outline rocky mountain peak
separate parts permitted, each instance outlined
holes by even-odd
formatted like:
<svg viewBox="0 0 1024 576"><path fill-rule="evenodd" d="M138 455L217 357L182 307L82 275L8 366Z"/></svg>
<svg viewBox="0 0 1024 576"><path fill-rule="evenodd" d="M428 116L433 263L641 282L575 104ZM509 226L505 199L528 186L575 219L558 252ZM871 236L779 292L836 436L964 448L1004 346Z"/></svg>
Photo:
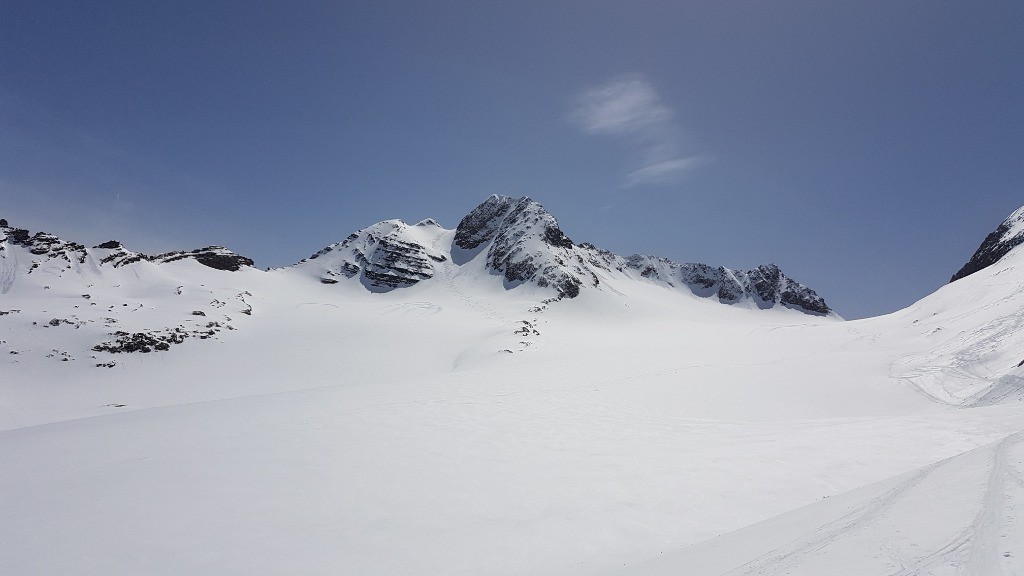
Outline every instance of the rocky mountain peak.
<svg viewBox="0 0 1024 576"><path fill-rule="evenodd" d="M828 315L833 311L815 291L786 276L776 264L767 264L748 270L735 270L698 263L677 263L667 259L644 255L634 255L624 260L626 267L639 273L641 278L667 285L674 288L683 288L700 297L713 298L724 304L734 304L744 301L751 301L759 308L769 308L779 305L815 315Z"/></svg>
<svg viewBox="0 0 1024 576"><path fill-rule="evenodd" d="M477 250L487 243L487 268L502 275L509 286L531 281L542 287L554 287L559 298L577 296L584 276L597 284L598 279L572 250L575 244L561 231L555 218L538 203L526 196L516 199L505 196L492 195L463 218L456 230L453 246L465 250Z"/></svg>
<svg viewBox="0 0 1024 576"><path fill-rule="evenodd" d="M428 219L411 226L400 220L383 221L353 233L344 240L326 247L299 263L299 267L314 270L323 284L336 284L340 279L358 277L366 288L377 293L414 285L435 275L435 265L447 261L448 256L432 245L436 243L436 235L444 230L435 222Z"/></svg>
<svg viewBox="0 0 1024 576"><path fill-rule="evenodd" d="M601 289L602 282L649 281L684 290L705 298L716 298L723 303L751 302L759 308L786 307L817 315L827 315L833 312L814 291L784 275L776 265L770 263L751 270L733 270L701 264L679 264L663 258L636 255L627 259L587 243L577 244L564 233L553 215L532 198L491 195L462 218L452 235L430 218L411 226L399 220L384 221L356 232L343 241L325 248L298 265L319 275L321 283L334 284L345 278L357 277L367 289L377 292L406 287L431 279L442 266L482 266L484 272L502 277L506 290L526 283L554 290L556 299L575 298L585 288Z"/></svg>
<svg viewBox="0 0 1024 576"><path fill-rule="evenodd" d="M963 278L994 264L1016 247L1024 243L1024 207L1021 207L1004 220L993 232L988 235L968 262L957 272L952 277L950 282Z"/></svg>
<svg viewBox="0 0 1024 576"><path fill-rule="evenodd" d="M471 250L486 242L493 240L506 216L516 201L506 196L492 195L467 214L458 224L454 240L455 245L463 249ZM527 197L520 200L529 200Z"/></svg>

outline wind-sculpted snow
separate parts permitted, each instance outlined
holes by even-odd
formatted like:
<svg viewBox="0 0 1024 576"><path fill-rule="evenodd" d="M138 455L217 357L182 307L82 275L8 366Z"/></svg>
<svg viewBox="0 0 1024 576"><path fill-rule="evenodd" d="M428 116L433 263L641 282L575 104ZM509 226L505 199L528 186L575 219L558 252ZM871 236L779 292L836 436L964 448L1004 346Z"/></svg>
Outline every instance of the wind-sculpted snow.
<svg viewBox="0 0 1024 576"><path fill-rule="evenodd" d="M1024 242L1024 206L1008 217L991 233L985 239L968 262L957 272L951 277L951 282L958 280L981 270L996 263L1012 250Z"/></svg>

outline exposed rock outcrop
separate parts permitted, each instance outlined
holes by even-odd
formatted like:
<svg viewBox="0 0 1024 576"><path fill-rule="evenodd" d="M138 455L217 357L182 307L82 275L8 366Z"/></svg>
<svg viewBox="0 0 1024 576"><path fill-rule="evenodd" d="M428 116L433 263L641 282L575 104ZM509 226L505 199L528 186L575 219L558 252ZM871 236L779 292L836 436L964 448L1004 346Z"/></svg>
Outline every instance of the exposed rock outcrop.
<svg viewBox="0 0 1024 576"><path fill-rule="evenodd" d="M438 228L435 223L423 221L413 227L400 220L390 220L370 226L352 234L343 241L324 248L303 261L300 265L317 267L321 273L320 282L327 284L337 283L337 277L359 277L367 288L376 291L386 291L397 288L410 286L434 276L434 265L448 260L448 256L438 250L427 247L425 239L421 237L432 228Z"/></svg>
<svg viewBox="0 0 1024 576"><path fill-rule="evenodd" d="M734 304L744 300L751 300L760 308L769 308L780 305L817 315L826 315L832 312L823 299L809 288L789 278L774 264L763 265L749 270L736 270L697 263L677 263L667 259L644 255L633 255L626 259L627 267L638 272L641 277L674 287L684 286L695 295L707 298L713 297L726 304Z"/></svg>
<svg viewBox="0 0 1024 576"><path fill-rule="evenodd" d="M990 266L994 264L1019 245L1024 244L1024 206L1008 217L990 234L985 239L968 262L957 272L952 277L950 282L963 278Z"/></svg>
<svg viewBox="0 0 1024 576"><path fill-rule="evenodd" d="M577 296L585 278L590 277L596 285L597 278L577 262L573 242L559 229L556 219L539 204L526 197L516 199L493 195L462 219L456 230L454 243L459 248L466 250L474 249L488 242L487 266L490 271L501 274L510 285L531 281L542 287L553 286L559 298Z"/></svg>
<svg viewBox="0 0 1024 576"><path fill-rule="evenodd" d="M462 218L449 241L439 241L446 231L430 218L412 227L399 220L386 221L361 230L313 255L299 265L318 267L321 283L335 284L342 278L358 277L369 290L382 291L409 286L433 278L439 266L482 266L485 272L501 276L507 289L527 284L554 290L554 299L575 298L585 289L601 289L603 279L644 280L682 289L729 304L750 300L761 308L782 306L817 315L827 315L833 312L814 291L784 275L777 266L771 264L743 271L698 264L679 264L663 258L638 255L625 258L587 243L576 244L561 229L556 219L542 206L528 197L514 198L493 194Z"/></svg>
<svg viewBox="0 0 1024 576"><path fill-rule="evenodd" d="M219 270L236 271L245 266L253 266L253 260L236 254L224 247L213 246L187 251L176 251L152 256L127 250L120 242L113 240L98 245L90 249L79 243L64 241L52 234L41 232L32 235L28 230L10 227L4 218L0 227L0 250L4 250L4 244L27 248L30 255L38 257L38 263L50 259L62 259L68 262L75 261L84 265L89 255L93 254L101 265L109 265L119 267L142 261L162 263L191 258L204 265Z"/></svg>

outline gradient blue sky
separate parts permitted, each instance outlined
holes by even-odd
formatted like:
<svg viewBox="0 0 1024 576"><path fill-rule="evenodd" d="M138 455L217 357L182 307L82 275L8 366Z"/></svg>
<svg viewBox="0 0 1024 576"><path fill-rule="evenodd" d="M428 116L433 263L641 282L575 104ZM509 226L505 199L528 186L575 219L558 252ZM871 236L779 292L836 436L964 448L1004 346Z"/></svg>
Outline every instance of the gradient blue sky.
<svg viewBox="0 0 1024 576"><path fill-rule="evenodd" d="M820 293L846 318L882 314L905 306L947 282L992 228L1024 202L1024 5L1018 0L697 1L337 2L79 2L6 0L0 4L0 215L20 226L95 244L115 237L134 250L156 252L221 243L265 266L286 266L376 220L435 218L449 228L489 194L528 195L547 206L571 238L625 254L639 252L736 268L771 262Z"/></svg>

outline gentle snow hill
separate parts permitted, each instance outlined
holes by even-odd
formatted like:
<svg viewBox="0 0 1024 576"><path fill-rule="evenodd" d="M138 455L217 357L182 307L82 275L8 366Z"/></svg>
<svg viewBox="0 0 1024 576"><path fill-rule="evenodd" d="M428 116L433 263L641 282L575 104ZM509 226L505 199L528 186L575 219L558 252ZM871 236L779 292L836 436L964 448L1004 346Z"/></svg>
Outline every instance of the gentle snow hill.
<svg viewBox="0 0 1024 576"><path fill-rule="evenodd" d="M236 271L213 269L195 257L163 262L145 258L113 268L113 248L66 249L37 254L7 232L0 257L8 288L0 302L0 436L0 524L0 574L787 574L1011 574L1024 572L1024 541L1019 530L1024 481L1022 368L1024 248L1012 248L995 262L892 315L848 322L793 304L800 291L767 272L702 273L711 284L702 290L688 267L645 257L622 258L569 240L549 215L529 200L491 197L452 230L432 223L380 222L292 267L264 272L242 264ZM120 353L91 349L123 332L170 336L177 327L190 334L163 351ZM732 277L740 288L732 305L718 292Z"/></svg>

